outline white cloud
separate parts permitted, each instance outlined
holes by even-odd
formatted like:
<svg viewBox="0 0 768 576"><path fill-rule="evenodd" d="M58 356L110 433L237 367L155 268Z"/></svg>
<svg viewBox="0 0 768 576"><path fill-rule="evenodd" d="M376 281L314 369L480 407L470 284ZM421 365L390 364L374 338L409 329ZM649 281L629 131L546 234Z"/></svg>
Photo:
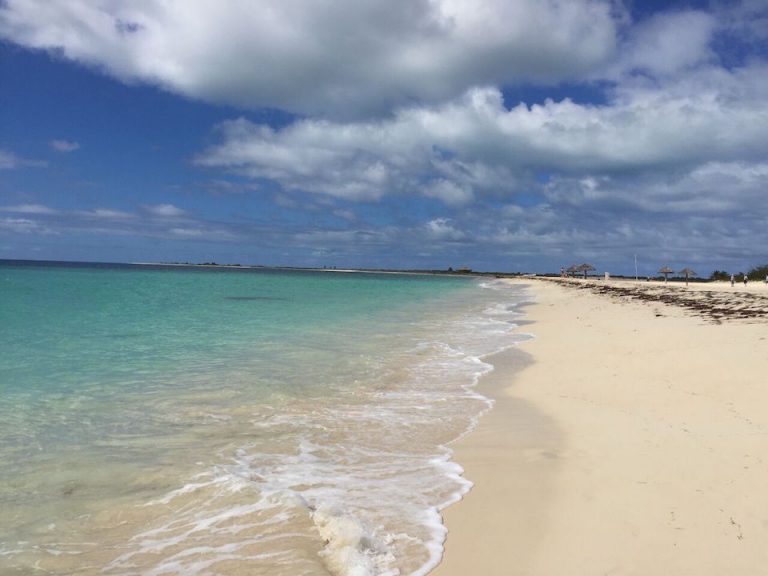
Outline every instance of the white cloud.
<svg viewBox="0 0 768 576"><path fill-rule="evenodd" d="M144 211L153 216L164 218L175 218L187 215L186 211L171 204L146 205L143 206Z"/></svg>
<svg viewBox="0 0 768 576"><path fill-rule="evenodd" d="M0 169L11 169L16 168L19 163L19 159L12 153L6 150L0 149Z"/></svg>
<svg viewBox="0 0 768 576"><path fill-rule="evenodd" d="M713 59L714 53L710 48L710 43L717 27L717 21L712 14L693 10L658 14L630 30L630 36L623 47L618 62L619 69L623 72L640 71L654 75L670 75Z"/></svg>
<svg viewBox="0 0 768 576"><path fill-rule="evenodd" d="M44 161L25 159L6 149L0 149L0 170L7 170L25 167L43 167L47 165Z"/></svg>
<svg viewBox="0 0 768 576"><path fill-rule="evenodd" d="M21 204L23 205L7 206L0 207L0 211L5 212L9 212L25 214L40 214L45 215L56 214L57 211L49 207L38 204Z"/></svg>
<svg viewBox="0 0 768 576"><path fill-rule="evenodd" d="M554 203L578 206L599 205L609 205L622 206L627 213L644 214L674 214L679 217L712 216L731 217L734 221L743 220L757 214L768 215L768 205L765 201L765 192L768 188L768 163L725 162L713 161L695 167L689 171L675 173L647 174L621 178L599 177L574 178L558 177L549 182L545 188L547 198ZM743 214L747 206L750 214Z"/></svg>
<svg viewBox="0 0 768 576"><path fill-rule="evenodd" d="M278 131L240 119L223 123L219 129L224 141L197 158L197 163L204 166L229 168L253 178L266 178L279 182L285 190L302 190L355 200L375 200L403 185L400 165L410 163L409 159L390 156L388 152L395 143L375 142L378 135L386 137L377 126L333 124L319 121L304 121Z"/></svg>
<svg viewBox="0 0 768 576"><path fill-rule="evenodd" d="M0 231L25 234L54 234L57 233L44 225L34 220L21 218L0 218Z"/></svg>
<svg viewBox="0 0 768 576"><path fill-rule="evenodd" d="M69 141L60 139L55 139L50 142L50 146L55 150L59 152L66 153L72 152L79 149L80 147L79 143L73 141Z"/></svg>
<svg viewBox="0 0 768 576"><path fill-rule="evenodd" d="M193 98L245 107L277 107L294 112L346 117L367 112L383 112L407 102L440 100L455 97L472 85L526 81L551 82L576 78L599 67L614 55L616 28L609 1L603 0L342 0L329 4L290 0L231 0L224 4L216 0L143 0L135 2L68 0L7 0L0 5L0 37L29 48L55 50L64 57L96 68L127 82L144 81Z"/></svg>
<svg viewBox="0 0 768 576"><path fill-rule="evenodd" d="M0 213L5 212L40 216L40 220L13 217L0 219L0 232L9 232L34 235L85 234L89 235L143 237L166 239L197 239L216 242L242 239L242 235L236 226L228 226L194 219L190 217L179 218L185 212L169 204L142 207L145 212L155 215L157 218L139 218L134 214L125 211L103 208L83 210L56 211L41 205L25 205L0 207Z"/></svg>
<svg viewBox="0 0 768 576"><path fill-rule="evenodd" d="M348 250L361 250L366 248L375 247L391 246L399 231L392 228L386 227L381 229L326 230L312 230L298 233L289 238L289 242L297 244L298 246L330 252L342 248Z"/></svg>
<svg viewBox="0 0 768 576"><path fill-rule="evenodd" d="M425 196L439 199L450 205L461 205L466 204L473 200L474 196L471 187L466 184L460 184L453 181L442 178L425 185L423 192Z"/></svg>
<svg viewBox="0 0 768 576"><path fill-rule="evenodd" d="M446 241L457 241L462 239L466 236L464 232L454 227L450 220L445 218L437 218L426 223L425 228L427 235L431 240Z"/></svg>
<svg viewBox="0 0 768 576"><path fill-rule="evenodd" d="M173 228L168 231L171 235L184 238L193 238L202 237L204 233L202 230L193 228Z"/></svg>
<svg viewBox="0 0 768 576"><path fill-rule="evenodd" d="M764 0L741 0L735 3L727 2L715 3L714 8L714 13L721 28L731 34L731 40L738 40L748 44L764 42L768 39L768 8Z"/></svg>
<svg viewBox="0 0 768 576"><path fill-rule="evenodd" d="M757 65L731 72L707 69L694 72L656 89L642 84L622 89L607 105L581 105L568 100L506 109L500 92L493 88L474 89L455 101L435 106L416 106L399 110L391 119L348 123L304 119L279 130L240 119L223 123L218 130L222 141L197 157L198 165L228 169L247 176L273 180L289 191L299 190L358 201L378 200L388 195L421 194L456 206L467 203L478 194L511 195L530 185L530 176L538 172L574 174L619 174L623 172L678 170L712 162L756 161L768 147L768 67Z"/></svg>
<svg viewBox="0 0 768 576"><path fill-rule="evenodd" d="M134 214L127 212L118 210L101 208L90 210L77 212L77 214L87 217L110 220L119 220L135 218Z"/></svg>

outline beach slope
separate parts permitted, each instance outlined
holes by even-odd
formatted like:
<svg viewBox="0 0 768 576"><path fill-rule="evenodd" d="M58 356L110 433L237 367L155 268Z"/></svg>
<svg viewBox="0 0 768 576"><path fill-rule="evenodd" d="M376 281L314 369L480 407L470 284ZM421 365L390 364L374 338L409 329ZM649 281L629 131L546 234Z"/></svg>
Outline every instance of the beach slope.
<svg viewBox="0 0 768 576"><path fill-rule="evenodd" d="M706 311L675 304L674 299L639 298L620 293L598 293L603 281L586 285L534 280L528 282L537 302L527 308L528 326L520 328L535 334L536 339L491 360L498 369L481 383L481 392L497 399L495 409L486 415L476 431L454 444L455 457L475 486L462 502L443 511L449 532L443 563L432 573L438 576L492 575L707 575L767 573L768 559L768 391L768 319L760 311L767 299L749 300L757 314L714 316ZM719 289L717 309L728 303L727 290ZM735 306L744 306L743 298L734 298Z"/></svg>

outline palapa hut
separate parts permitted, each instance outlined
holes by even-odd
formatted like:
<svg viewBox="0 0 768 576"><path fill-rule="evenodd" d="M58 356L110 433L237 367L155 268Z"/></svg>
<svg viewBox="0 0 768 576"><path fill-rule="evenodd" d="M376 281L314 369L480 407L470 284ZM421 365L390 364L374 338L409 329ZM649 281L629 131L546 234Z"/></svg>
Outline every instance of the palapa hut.
<svg viewBox="0 0 768 576"><path fill-rule="evenodd" d="M686 287L688 284L689 277L693 277L696 276L696 272L691 269L686 267L678 273L684 276L686 281Z"/></svg>
<svg viewBox="0 0 768 576"><path fill-rule="evenodd" d="M663 266L659 271L660 274L664 275L665 283L666 283L668 279L668 275L673 273L674 271L670 268L667 266Z"/></svg>
<svg viewBox="0 0 768 576"><path fill-rule="evenodd" d="M588 278L587 277L587 273L591 271L595 271L597 269L592 265L587 263L583 263L577 267L577 271L582 272L583 272L584 276L584 279Z"/></svg>

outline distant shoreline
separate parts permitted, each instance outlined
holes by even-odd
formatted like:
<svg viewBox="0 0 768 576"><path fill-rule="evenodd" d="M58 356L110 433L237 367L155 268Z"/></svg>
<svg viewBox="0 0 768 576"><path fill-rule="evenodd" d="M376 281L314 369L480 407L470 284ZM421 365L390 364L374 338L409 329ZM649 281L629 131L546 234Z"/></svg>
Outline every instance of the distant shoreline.
<svg viewBox="0 0 768 576"><path fill-rule="evenodd" d="M563 277L558 272L479 271L466 268L430 269L349 268L320 267L204 262L200 263L184 262L147 262L141 261L127 262L76 261L19 259L0 259L0 265L60 266L107 267L135 266L161 268L212 269L237 270L259 270L325 272L379 274L425 275L460 277L527 279L525 278L546 279L570 282L585 282L599 284L606 282L611 284L636 283L643 285L665 284L670 287L679 286L724 286L728 281L717 279L693 277L687 280L682 277L672 277L666 282L659 276L640 276L616 274L604 275L588 275L586 279L582 275ZM765 283L762 277L750 280L750 286Z"/></svg>
<svg viewBox="0 0 768 576"><path fill-rule="evenodd" d="M335 268L329 267L321 268L290 266L281 266L238 264L201 263L153 262L101 262L45 260L11 259L0 259L0 265L79 266L107 267L111 266L167 268L246 270L304 271L309 272L332 272L343 273L427 275L466 277L517 277L521 274L515 273L463 271L458 270L382 269L371 269Z"/></svg>

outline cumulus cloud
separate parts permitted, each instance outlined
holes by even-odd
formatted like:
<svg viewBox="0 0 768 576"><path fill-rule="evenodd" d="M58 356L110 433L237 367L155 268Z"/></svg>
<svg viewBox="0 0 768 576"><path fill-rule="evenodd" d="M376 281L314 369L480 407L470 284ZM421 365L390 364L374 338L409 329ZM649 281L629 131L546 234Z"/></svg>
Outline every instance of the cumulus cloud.
<svg viewBox="0 0 768 576"><path fill-rule="evenodd" d="M465 237L465 233L455 227L448 218L437 218L426 223L425 227L428 237L433 240L448 241L457 241L462 239Z"/></svg>
<svg viewBox="0 0 768 576"><path fill-rule="evenodd" d="M679 218L705 216L729 217L734 220L743 220L757 215L768 216L764 201L765 191L768 187L768 164L762 163L728 162L707 162L688 171L657 174L640 174L633 177L613 178L607 176L576 178L556 177L545 186L545 194L549 201L561 205L581 206L606 205L635 214L674 214ZM749 206L749 215L743 212Z"/></svg>
<svg viewBox="0 0 768 576"><path fill-rule="evenodd" d="M549 83L576 78L597 68L614 55L617 30L610 3L604 0L380 0L369 1L343 0L332 3L309 3L298 0L266 0L255 4L247 0L233 0L223 5L216 0L143 0L136 2L65 0L7 0L0 5L0 37L28 48L55 51L63 57L95 67L125 82L147 82L193 98L251 108L274 107L298 113L343 116L385 112L406 102L451 99L474 85L528 81Z"/></svg>
<svg viewBox="0 0 768 576"><path fill-rule="evenodd" d="M768 8L764 0L743 0L734 3L728 2L714 4L714 14L721 28L730 35L730 40L744 43L748 46L758 45L762 42L768 41Z"/></svg>
<svg viewBox="0 0 768 576"><path fill-rule="evenodd" d="M222 125L218 132L221 141L197 157L201 165L229 170L257 179L268 178L289 191L299 190L348 200L398 203L403 195L412 194L440 200L450 212L411 227L320 231L285 240L321 250L322 255L343 254L355 259L358 252L386 247L399 254L409 254L414 266L436 257L498 270L498 253L508 251L517 255L500 268L548 265L553 269L581 260L593 260L610 270L627 270L636 251L643 258L694 265L758 256L760 242L768 241L767 171L763 154L768 147L768 73L760 61L730 71L703 63L661 82L638 78L623 83L603 105L578 104L568 99L508 108L498 88L474 89L448 103L401 108L390 119L359 122L302 120L278 130L239 119ZM752 238L747 246L738 235L738 229L750 229Z"/></svg>
<svg viewBox="0 0 768 576"><path fill-rule="evenodd" d="M50 146L55 150L59 152L66 153L72 152L80 148L79 142L71 141L60 139L55 139L50 142Z"/></svg>
<svg viewBox="0 0 768 576"><path fill-rule="evenodd" d="M300 190L357 201L378 200L387 195L417 194L435 198L456 206L470 202L477 193L511 195L530 185L530 176L539 172L558 174L619 174L628 172L690 168L710 162L757 161L768 147L768 79L768 67L759 64L730 72L705 70L685 77L661 88L641 85L626 89L605 105L583 105L567 99L529 106L521 104L507 110L501 92L495 88L478 88L449 103L432 106L416 106L399 110L391 119L362 122L302 120L278 130L242 119L225 122L218 129L222 141L197 157L198 165L227 169L256 179L265 178L277 182L286 190Z"/></svg>
<svg viewBox="0 0 768 576"><path fill-rule="evenodd" d="M450 205L460 205L468 203L472 200L474 196L471 187L466 184L456 182L444 178L440 178L429 183L424 187L423 192L425 196L439 199Z"/></svg>
<svg viewBox="0 0 768 576"><path fill-rule="evenodd" d="M710 46L712 38L717 28L717 20L713 14L700 11L685 11L657 14L630 30L628 39L624 43L617 64L620 73L642 72L647 74L667 76L704 63L713 59L715 55Z"/></svg>

